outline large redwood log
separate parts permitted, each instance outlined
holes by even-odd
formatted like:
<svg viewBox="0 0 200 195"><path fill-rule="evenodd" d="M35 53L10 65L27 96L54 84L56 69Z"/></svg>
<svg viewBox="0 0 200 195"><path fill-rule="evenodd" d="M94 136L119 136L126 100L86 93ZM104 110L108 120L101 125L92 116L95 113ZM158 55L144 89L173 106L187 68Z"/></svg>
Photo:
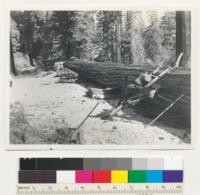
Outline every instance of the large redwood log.
<svg viewBox="0 0 200 195"><path fill-rule="evenodd" d="M151 72L157 67L146 65L133 65L135 66L121 64L111 63L105 63L97 62L91 63L80 61L66 61L64 66L71 69L86 78L104 87L117 87L121 88L126 77L127 83L128 84L134 81L139 75L145 71ZM166 97L170 101L172 101L182 94L185 96L171 109L168 112L163 118L170 118L170 122L169 120L168 123L172 123L178 126L182 126L190 128L190 123L191 119L190 115L191 95L191 78L189 69L179 68L169 74L167 74L158 81L157 83L161 85L161 89L159 91L159 95ZM153 118L163 109L170 103L158 97L151 102L147 101L143 102L142 106L139 104L136 108L139 112L144 113L148 116Z"/></svg>

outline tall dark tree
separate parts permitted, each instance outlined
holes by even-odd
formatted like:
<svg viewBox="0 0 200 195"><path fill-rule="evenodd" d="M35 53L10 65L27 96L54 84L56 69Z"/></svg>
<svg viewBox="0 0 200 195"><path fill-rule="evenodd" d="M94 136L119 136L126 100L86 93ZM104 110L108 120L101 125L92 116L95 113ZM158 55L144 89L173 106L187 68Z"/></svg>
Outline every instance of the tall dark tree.
<svg viewBox="0 0 200 195"><path fill-rule="evenodd" d="M116 61L117 63L121 63L122 62L121 49L122 36L121 27L122 20L121 17L121 12L117 11L116 13L115 11L115 21L116 37Z"/></svg>
<svg viewBox="0 0 200 195"><path fill-rule="evenodd" d="M126 11L128 12L123 12L123 18L122 16L123 22L122 41L122 55L123 63L130 64L140 64L145 63L145 53L143 45L143 40L142 36L144 28L144 22L142 17L142 13L139 11Z"/></svg>
<svg viewBox="0 0 200 195"><path fill-rule="evenodd" d="M33 67L34 63L33 62L33 42L34 26L34 12L28 11L24 11L24 15L23 13L24 19L24 24L22 28L22 34L24 41L25 46L24 46L27 53L29 57L30 63Z"/></svg>
<svg viewBox="0 0 200 195"><path fill-rule="evenodd" d="M43 16L43 22L39 32L42 46L42 48L40 52L40 58L43 60L52 60L56 58L56 51L53 51L53 45L55 44L54 39L54 30L52 30L52 26L53 20L52 22L51 15L52 13L50 11L46 11ZM43 68L45 68L44 66Z"/></svg>
<svg viewBox="0 0 200 195"><path fill-rule="evenodd" d="M10 72L14 74L15 75L17 75L17 71L15 66L14 59L13 51L12 40L11 35L10 38Z"/></svg>
<svg viewBox="0 0 200 195"><path fill-rule="evenodd" d="M74 37L78 44L77 45L76 53L74 55L79 58L84 60L93 61L93 60L95 53L96 48L94 45L94 35L95 31L94 16L94 12L92 11L83 12L85 11L79 11L76 16L77 20L74 31Z"/></svg>
<svg viewBox="0 0 200 195"><path fill-rule="evenodd" d="M116 27L115 29L116 16L115 12L111 11L100 11L96 13L97 23L97 33L95 37L95 42L99 47L99 53L97 57L98 60L103 61L110 61L115 62L117 61L116 56L117 58L116 49L117 48L116 41Z"/></svg>
<svg viewBox="0 0 200 195"><path fill-rule="evenodd" d="M24 20L24 15L23 17L24 12L22 11L11 11L10 13L11 19L11 38L16 34L15 31L18 31L19 33L19 39L17 41L16 46L18 43L18 51L22 52L23 53L27 52L25 50L25 44L24 39L23 32L22 28L23 30ZM15 26L13 25L12 24L15 24Z"/></svg>
<svg viewBox="0 0 200 195"><path fill-rule="evenodd" d="M134 13L133 11L129 11L128 14L130 26L130 36L129 34L130 38L130 46L131 50L130 53L131 58L130 56L131 61L129 61L133 64L134 64L135 56L135 48L136 50L135 46L135 42L134 38L135 34L135 25L134 21L135 23L134 17Z"/></svg>
<svg viewBox="0 0 200 195"><path fill-rule="evenodd" d="M166 52L166 65L172 64L175 61L176 57L176 53L175 49L176 45L176 27L175 12L171 12L173 11L169 12L165 12L163 16L161 18L159 28L160 26L162 37L162 46L165 48Z"/></svg>
<svg viewBox="0 0 200 195"><path fill-rule="evenodd" d="M145 63L145 57L144 42L142 36L144 29L144 22L142 17L142 13L139 11L128 11L126 14L126 30L122 33L125 34L125 39L123 39L123 45L123 49L127 49L126 54L123 50L123 59L125 55L126 57L127 55L129 65L130 64L141 64ZM127 43L127 45L124 44L125 43Z"/></svg>
<svg viewBox="0 0 200 195"><path fill-rule="evenodd" d="M182 51L183 53L183 57L181 61L180 66L185 67L187 66L190 67L191 49L191 15L190 11L177 11L176 14L176 55L178 57Z"/></svg>
<svg viewBox="0 0 200 195"><path fill-rule="evenodd" d="M20 34L20 51L27 54L31 65L34 66L33 60L34 56L34 51L33 47L34 43L34 35L36 28L36 24L35 26L36 20L36 12L34 11L12 11L11 14L12 19L16 22L18 30L19 30Z"/></svg>
<svg viewBox="0 0 200 195"><path fill-rule="evenodd" d="M162 32L162 37L163 35L162 41L162 45L166 47L171 50L173 48L174 50L175 44L175 37L176 25L175 16L175 12L165 12L165 13L161 19L160 24L161 25L159 25Z"/></svg>
<svg viewBox="0 0 200 195"><path fill-rule="evenodd" d="M156 12L152 11L151 11L149 12L148 13L148 22L149 24L145 30L143 34L144 42L144 46L146 54L146 57L154 63L158 63L159 59L158 59L161 53L160 54L161 38L161 34L159 30L158 23L158 17Z"/></svg>
<svg viewBox="0 0 200 195"><path fill-rule="evenodd" d="M77 42L73 35L76 22L77 22L76 16L76 12L72 11L54 11L51 17L52 23L52 28L51 30L54 34L54 42L53 49L56 53L56 50L60 55L56 56L58 57L68 59L73 56L73 55L76 50Z"/></svg>
<svg viewBox="0 0 200 195"><path fill-rule="evenodd" d="M160 66L163 65L166 60L166 50L162 45L162 38L163 38L161 29L159 27L159 22L158 15L156 11L149 11L148 14L148 22L149 24L145 30L143 34L144 42L144 46L146 54L147 60L148 62L154 64L152 65L156 65Z"/></svg>

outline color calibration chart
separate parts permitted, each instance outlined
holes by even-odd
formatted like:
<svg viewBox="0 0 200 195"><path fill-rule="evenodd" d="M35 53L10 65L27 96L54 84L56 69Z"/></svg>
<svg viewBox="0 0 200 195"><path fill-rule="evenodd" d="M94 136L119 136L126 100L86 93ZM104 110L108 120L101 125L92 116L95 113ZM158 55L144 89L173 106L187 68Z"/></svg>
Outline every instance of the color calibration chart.
<svg viewBox="0 0 200 195"><path fill-rule="evenodd" d="M17 195L42 195L46 194L59 195L68 194L70 195L75 194L79 195L80 194L85 195L90 194L109 195L114 194L153 195L182 195L183 179L183 158L61 158L63 159L55 158L32 158L30 159L20 159L20 168L18 176L18 183Z"/></svg>

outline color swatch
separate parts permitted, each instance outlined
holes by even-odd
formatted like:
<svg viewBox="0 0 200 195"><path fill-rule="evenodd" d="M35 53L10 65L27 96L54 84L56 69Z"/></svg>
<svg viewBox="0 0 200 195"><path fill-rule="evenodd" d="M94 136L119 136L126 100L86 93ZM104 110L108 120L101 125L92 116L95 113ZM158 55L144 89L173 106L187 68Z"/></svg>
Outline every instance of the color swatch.
<svg viewBox="0 0 200 195"><path fill-rule="evenodd" d="M147 182L150 183L162 183L164 181L163 178L163 171L159 170L151 170L147 171L147 176L146 174L147 180Z"/></svg>
<svg viewBox="0 0 200 195"><path fill-rule="evenodd" d="M80 170L79 171L75 171L75 177L76 183L93 183L93 173L92 171Z"/></svg>
<svg viewBox="0 0 200 195"><path fill-rule="evenodd" d="M146 183L147 181L147 172L149 171L139 170L132 170L128 172L128 182L131 183Z"/></svg>
<svg viewBox="0 0 200 195"><path fill-rule="evenodd" d="M52 158L40 158L36 159L20 159L19 183L183 183L183 160L180 158L133 158L135 159L127 158L85 158L87 159L79 158L66 158L62 159Z"/></svg>
<svg viewBox="0 0 200 195"><path fill-rule="evenodd" d="M58 183L75 183L75 171L56 171L57 175L56 174L57 182Z"/></svg>
<svg viewBox="0 0 200 195"><path fill-rule="evenodd" d="M115 170L111 171L111 183L128 183L128 171L124 170Z"/></svg>
<svg viewBox="0 0 200 195"><path fill-rule="evenodd" d="M93 171L93 183L111 183L111 171L103 171L103 170L101 171L97 170L99 171L95 170L97 171Z"/></svg>

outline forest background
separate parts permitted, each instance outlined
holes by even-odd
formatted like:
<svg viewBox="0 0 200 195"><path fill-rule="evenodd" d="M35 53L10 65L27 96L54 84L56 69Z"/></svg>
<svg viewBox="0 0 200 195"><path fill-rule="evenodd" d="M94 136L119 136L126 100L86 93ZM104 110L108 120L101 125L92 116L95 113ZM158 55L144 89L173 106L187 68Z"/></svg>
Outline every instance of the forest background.
<svg viewBox="0 0 200 195"><path fill-rule="evenodd" d="M90 62L108 62L128 64L132 65L137 64L145 64L161 66L171 65L182 51L184 55L181 65L190 69L191 37L191 15L189 11L169 11L165 12L153 11L11 11L11 38L10 45L12 71L16 74L15 60L21 56L26 56L29 60L31 66L44 70L52 69L52 62L68 60L75 58Z"/></svg>

